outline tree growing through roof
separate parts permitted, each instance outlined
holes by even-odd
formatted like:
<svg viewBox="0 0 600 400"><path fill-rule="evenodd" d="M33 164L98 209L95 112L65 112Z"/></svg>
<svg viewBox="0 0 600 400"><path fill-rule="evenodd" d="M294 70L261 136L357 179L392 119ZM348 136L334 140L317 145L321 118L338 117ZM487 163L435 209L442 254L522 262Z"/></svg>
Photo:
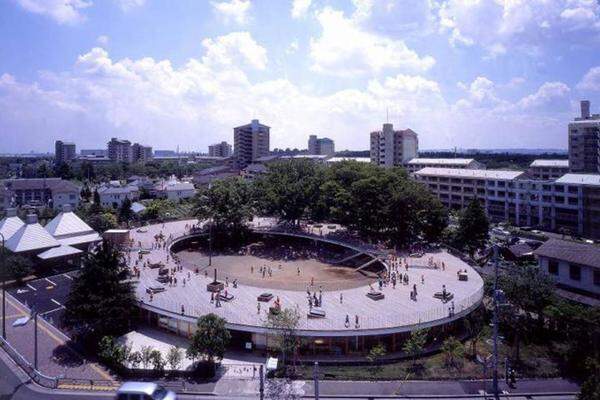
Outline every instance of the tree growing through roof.
<svg viewBox="0 0 600 400"><path fill-rule="evenodd" d="M281 365L287 365L289 356L293 357L293 362L295 362L295 356L300 345L300 341L297 332L300 316L298 309L285 308L276 313L269 312L263 325L271 332L270 337L269 344L281 354ZM292 367L295 367L292 362Z"/></svg>
<svg viewBox="0 0 600 400"><path fill-rule="evenodd" d="M125 197L120 206L118 216L119 222L124 222L129 223L133 217L133 212L131 208L132 203L129 197Z"/></svg>
<svg viewBox="0 0 600 400"><path fill-rule="evenodd" d="M472 256L475 251L484 247L489 237L489 221L478 199L473 199L469 204L466 209L461 212L459 217L458 226L455 239L455 246L467 250Z"/></svg>
<svg viewBox="0 0 600 400"><path fill-rule="evenodd" d="M403 351L411 356L413 365L416 365L416 360L419 354L423 351L427 338L428 331L424 329L420 329L418 330L412 331L410 337L406 341L403 346Z"/></svg>
<svg viewBox="0 0 600 400"><path fill-rule="evenodd" d="M83 260L83 264L79 274L74 278L71 290L65 304L66 308L63 319L66 326L73 331L76 338L90 344L92 349L96 347L99 339L105 336L118 336L126 332L130 326L132 316L136 315L136 300L134 292L134 284L129 280L130 273L119 251L109 242L104 242L94 251L87 254Z"/></svg>

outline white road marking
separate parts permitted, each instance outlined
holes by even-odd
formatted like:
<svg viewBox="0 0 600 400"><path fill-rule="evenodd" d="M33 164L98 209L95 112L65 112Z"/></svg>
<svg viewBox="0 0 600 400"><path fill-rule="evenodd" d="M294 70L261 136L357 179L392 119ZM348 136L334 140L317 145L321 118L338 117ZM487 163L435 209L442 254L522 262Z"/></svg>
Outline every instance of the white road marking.
<svg viewBox="0 0 600 400"><path fill-rule="evenodd" d="M37 289L29 284L27 284L28 287L34 291L37 291Z"/></svg>
<svg viewBox="0 0 600 400"><path fill-rule="evenodd" d="M47 311L39 315L47 315L56 311L57 311L61 310L65 308L64 306L59 306L61 307L58 307L54 309Z"/></svg>
<svg viewBox="0 0 600 400"><path fill-rule="evenodd" d="M63 307L61 303L52 298L51 297L51 301L61 307Z"/></svg>
<svg viewBox="0 0 600 400"><path fill-rule="evenodd" d="M45 278L45 280L54 286L57 286L57 284L49 279L47 278Z"/></svg>
<svg viewBox="0 0 600 400"><path fill-rule="evenodd" d="M63 276L71 280L75 279L74 278L67 274L63 274Z"/></svg>

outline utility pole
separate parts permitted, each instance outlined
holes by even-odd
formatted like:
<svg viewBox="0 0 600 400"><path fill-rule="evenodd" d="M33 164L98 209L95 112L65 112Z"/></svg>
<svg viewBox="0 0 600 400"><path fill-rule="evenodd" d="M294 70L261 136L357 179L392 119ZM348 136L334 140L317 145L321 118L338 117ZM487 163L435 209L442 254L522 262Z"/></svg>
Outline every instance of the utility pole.
<svg viewBox="0 0 600 400"><path fill-rule="evenodd" d="M495 267L494 274L493 308L493 356L492 363L493 385L493 394L495 399L499 399L498 382L498 272L499 268L498 253L498 246L494 244L493 248L494 264Z"/></svg>
<svg viewBox="0 0 600 400"><path fill-rule="evenodd" d="M264 400L264 367L261 363L259 370L259 392L260 400Z"/></svg>
<svg viewBox="0 0 600 400"><path fill-rule="evenodd" d="M37 329L38 314L34 307L32 307L33 318L34 322L34 369L38 371L38 327Z"/></svg>
<svg viewBox="0 0 600 400"><path fill-rule="evenodd" d="M319 379L318 366L318 362L315 362L314 365L313 377L314 381L314 396L315 400L319 400Z"/></svg>
<svg viewBox="0 0 600 400"><path fill-rule="evenodd" d="M208 266L211 266L212 264L212 240L213 242L212 234L212 230L213 220L211 219L209 227L209 240L208 238L209 244L209 261Z"/></svg>

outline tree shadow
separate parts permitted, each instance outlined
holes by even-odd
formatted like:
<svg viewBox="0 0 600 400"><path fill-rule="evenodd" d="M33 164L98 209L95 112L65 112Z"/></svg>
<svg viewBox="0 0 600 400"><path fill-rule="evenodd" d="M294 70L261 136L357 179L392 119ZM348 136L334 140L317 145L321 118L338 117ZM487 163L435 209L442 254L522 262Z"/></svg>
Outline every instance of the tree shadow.
<svg viewBox="0 0 600 400"><path fill-rule="evenodd" d="M52 353L52 357L53 361L62 366L71 368L78 367L84 364L84 362L81 357L76 354L68 345L63 344L58 346L54 349Z"/></svg>

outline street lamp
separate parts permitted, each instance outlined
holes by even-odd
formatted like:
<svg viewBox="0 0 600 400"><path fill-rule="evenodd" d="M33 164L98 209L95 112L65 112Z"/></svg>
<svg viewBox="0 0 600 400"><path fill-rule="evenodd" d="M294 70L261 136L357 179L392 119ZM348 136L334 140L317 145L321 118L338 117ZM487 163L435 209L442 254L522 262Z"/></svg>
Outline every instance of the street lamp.
<svg viewBox="0 0 600 400"><path fill-rule="evenodd" d="M6 329L5 325L6 321L6 295L5 286L6 280L5 249L5 239L4 235L0 232L0 236L2 240L2 246L1 251L2 261L1 265L2 269L1 273L2 277L2 338L6 341Z"/></svg>
<svg viewBox="0 0 600 400"><path fill-rule="evenodd" d="M493 390L495 399L499 399L498 380L498 308L499 304L498 275L499 266L498 255L498 245L493 245L494 269L494 277L493 300L493 352L492 356Z"/></svg>

